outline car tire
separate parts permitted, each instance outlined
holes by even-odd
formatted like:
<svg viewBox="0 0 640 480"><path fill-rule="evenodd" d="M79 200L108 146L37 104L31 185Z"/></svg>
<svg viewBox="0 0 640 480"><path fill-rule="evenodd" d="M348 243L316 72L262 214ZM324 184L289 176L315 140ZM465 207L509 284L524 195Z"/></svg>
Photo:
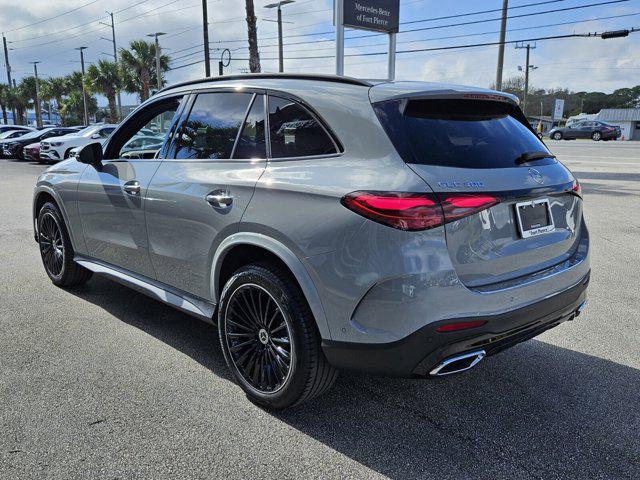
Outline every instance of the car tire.
<svg viewBox="0 0 640 480"><path fill-rule="evenodd" d="M64 154L63 159L68 159L70 157L70 153L73 148L70 148L66 150Z"/></svg>
<svg viewBox="0 0 640 480"><path fill-rule="evenodd" d="M72 287L86 283L92 276L92 272L73 261L74 253L68 233L59 209L55 204L48 202L43 205L38 214L38 242L43 265L48 276L55 285L61 287Z"/></svg>
<svg viewBox="0 0 640 480"><path fill-rule="evenodd" d="M563 136L561 132L554 132L553 137L554 140L562 140Z"/></svg>
<svg viewBox="0 0 640 480"><path fill-rule="evenodd" d="M602 140L602 133L597 131L592 133L591 137L593 141L598 141Z"/></svg>
<svg viewBox="0 0 640 480"><path fill-rule="evenodd" d="M283 409L309 400L323 393L333 385L338 372L328 362L321 349L319 336L312 313L299 287L291 275L275 265L266 264L251 264L240 269L227 281L221 295L218 311L218 328L221 347L227 364L234 378L252 402L271 409Z"/></svg>

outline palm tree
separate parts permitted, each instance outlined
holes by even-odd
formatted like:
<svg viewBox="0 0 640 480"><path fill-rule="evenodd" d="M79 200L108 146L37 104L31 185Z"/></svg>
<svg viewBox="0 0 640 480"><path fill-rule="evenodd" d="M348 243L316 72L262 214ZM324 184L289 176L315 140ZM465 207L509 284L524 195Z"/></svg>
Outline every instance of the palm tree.
<svg viewBox="0 0 640 480"><path fill-rule="evenodd" d="M146 101L150 95L151 85L157 83L157 74L162 75L162 73L168 71L169 59L168 55L161 55L160 60L161 72L156 72L156 67L155 60L156 50L155 43L142 40L135 40L130 42L129 49L121 49L119 57L124 90L130 93L138 93L141 102Z"/></svg>
<svg viewBox="0 0 640 480"><path fill-rule="evenodd" d="M251 73L258 73L261 71L260 58L258 49L257 34L257 28L254 4L253 0L245 0L246 18L248 32L249 54L249 65Z"/></svg>
<svg viewBox="0 0 640 480"><path fill-rule="evenodd" d="M49 120L51 120L51 100L55 100L58 113L61 107L63 98L68 92L67 85L65 77L49 77L46 81L42 82L40 92L41 90L41 97L49 102Z"/></svg>
<svg viewBox="0 0 640 480"><path fill-rule="evenodd" d="M75 91L82 91L83 83L83 74L79 71L75 71L63 77L66 89L64 94L68 95Z"/></svg>
<svg viewBox="0 0 640 480"><path fill-rule="evenodd" d="M24 77L13 91L13 94L11 98L12 108L15 108L17 119L20 124L27 123L25 116L26 111L32 106L32 103L35 98L35 77L31 76L28 77Z"/></svg>
<svg viewBox="0 0 640 480"><path fill-rule="evenodd" d="M116 108L116 96L121 83L118 65L114 62L103 60L99 60L97 64L93 64L88 67L85 81L85 85L88 91L92 93L98 93L103 95L107 98L109 107L111 123L118 123L118 116Z"/></svg>
<svg viewBox="0 0 640 480"><path fill-rule="evenodd" d="M73 90L63 99L61 108L59 113L65 125L83 124L84 115L83 96L81 90ZM97 110L97 103L96 98L92 96L87 96L87 107L89 115L93 115Z"/></svg>
<svg viewBox="0 0 640 480"><path fill-rule="evenodd" d="M4 84L0 84L0 108L2 112L3 122L5 125L8 124L7 109L6 111L9 101L9 95L10 87Z"/></svg>

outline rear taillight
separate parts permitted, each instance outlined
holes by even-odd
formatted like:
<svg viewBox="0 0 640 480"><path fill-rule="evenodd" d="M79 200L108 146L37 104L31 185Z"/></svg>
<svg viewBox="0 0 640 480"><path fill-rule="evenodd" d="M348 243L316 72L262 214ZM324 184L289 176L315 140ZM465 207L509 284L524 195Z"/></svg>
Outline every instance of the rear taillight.
<svg viewBox="0 0 640 480"><path fill-rule="evenodd" d="M451 222L479 212L495 205L500 202L497 198L489 195L463 194L439 194L444 214L445 223Z"/></svg>
<svg viewBox="0 0 640 480"><path fill-rule="evenodd" d="M574 180L571 190L573 193L581 198L582 198L582 194L581 187L578 181L579 180Z"/></svg>
<svg viewBox="0 0 640 480"><path fill-rule="evenodd" d="M465 217L491 207L499 202L497 198L489 195L461 194L438 194L394 192L370 192L358 191L345 195L342 199L342 204L356 213L382 224L398 229L412 231L430 229Z"/></svg>

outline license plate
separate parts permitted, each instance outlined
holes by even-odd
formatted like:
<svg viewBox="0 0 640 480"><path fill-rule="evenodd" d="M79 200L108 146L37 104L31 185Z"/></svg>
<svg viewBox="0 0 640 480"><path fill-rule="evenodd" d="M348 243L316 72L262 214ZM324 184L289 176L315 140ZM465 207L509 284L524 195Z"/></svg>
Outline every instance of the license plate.
<svg viewBox="0 0 640 480"><path fill-rule="evenodd" d="M539 199L530 201L517 203L515 206L519 229L522 238L528 238L551 232L555 230L549 199Z"/></svg>

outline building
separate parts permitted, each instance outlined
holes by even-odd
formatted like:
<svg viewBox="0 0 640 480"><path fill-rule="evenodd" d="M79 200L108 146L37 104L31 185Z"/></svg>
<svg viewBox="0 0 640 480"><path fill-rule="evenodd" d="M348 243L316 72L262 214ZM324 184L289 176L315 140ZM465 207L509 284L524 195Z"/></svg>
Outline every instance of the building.
<svg viewBox="0 0 640 480"><path fill-rule="evenodd" d="M625 140L640 140L640 108L636 109L602 109L597 115L595 119L613 125L618 126L622 129L622 134Z"/></svg>

